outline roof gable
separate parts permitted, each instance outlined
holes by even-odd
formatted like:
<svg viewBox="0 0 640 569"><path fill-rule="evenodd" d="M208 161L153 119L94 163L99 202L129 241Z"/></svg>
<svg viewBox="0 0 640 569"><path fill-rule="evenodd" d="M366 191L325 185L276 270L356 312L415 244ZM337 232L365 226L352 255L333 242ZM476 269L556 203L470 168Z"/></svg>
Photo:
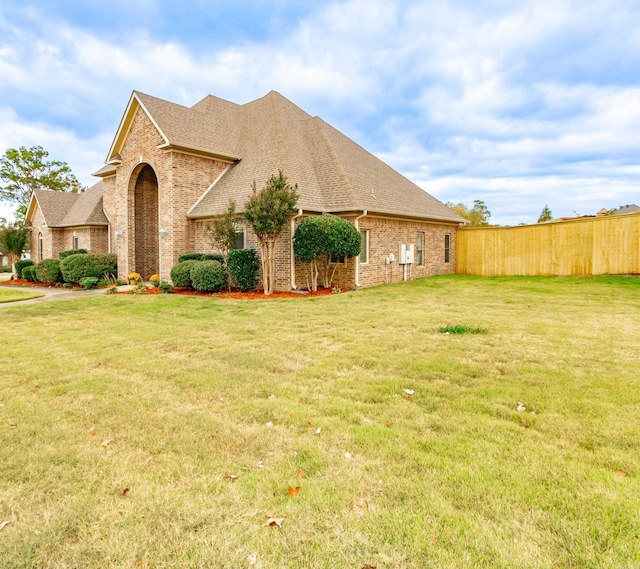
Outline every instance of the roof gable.
<svg viewBox="0 0 640 569"><path fill-rule="evenodd" d="M40 209L46 225L53 228L73 227L91 225L109 225L103 210L103 189L101 181L82 193L75 193L38 189L34 190L29 205L26 217L26 222L31 223L37 207Z"/></svg>

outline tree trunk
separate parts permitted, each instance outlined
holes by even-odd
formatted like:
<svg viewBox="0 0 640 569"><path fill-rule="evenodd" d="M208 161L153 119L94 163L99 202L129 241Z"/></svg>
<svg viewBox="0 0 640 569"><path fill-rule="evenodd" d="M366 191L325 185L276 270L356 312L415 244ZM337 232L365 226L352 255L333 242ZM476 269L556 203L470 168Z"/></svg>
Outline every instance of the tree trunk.
<svg viewBox="0 0 640 569"><path fill-rule="evenodd" d="M259 240L261 255L262 277L264 294L268 294L267 290L268 284L268 268L267 270L268 265L267 258L268 260L267 241Z"/></svg>

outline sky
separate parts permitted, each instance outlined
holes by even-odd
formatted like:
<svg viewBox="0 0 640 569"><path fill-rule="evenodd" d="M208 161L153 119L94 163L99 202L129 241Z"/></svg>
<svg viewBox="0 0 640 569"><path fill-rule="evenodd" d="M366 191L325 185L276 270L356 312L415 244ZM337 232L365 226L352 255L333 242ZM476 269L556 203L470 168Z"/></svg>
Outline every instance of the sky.
<svg viewBox="0 0 640 569"><path fill-rule="evenodd" d="M492 213L491 224L535 223L545 204L556 217L583 215L640 201L640 2L636 0L523 1L373 0L320 1L288 0L227 1L101 0L0 2L0 154L9 148L43 146L51 159L67 162L83 185L92 186L98 179L91 176L103 163L133 89L190 107L208 93L242 104L276 90L312 115L319 116L442 201L471 205L482 199ZM0 201L0 216L12 217L12 207Z"/></svg>

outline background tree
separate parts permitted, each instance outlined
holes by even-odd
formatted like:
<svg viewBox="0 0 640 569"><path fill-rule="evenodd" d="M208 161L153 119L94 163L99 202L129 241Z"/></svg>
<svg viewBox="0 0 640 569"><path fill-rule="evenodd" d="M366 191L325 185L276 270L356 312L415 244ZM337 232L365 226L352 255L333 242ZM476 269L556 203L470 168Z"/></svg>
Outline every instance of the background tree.
<svg viewBox="0 0 640 569"><path fill-rule="evenodd" d="M464 204L460 203L454 204L450 202L447 202L447 206L469 222L471 226L488 226L491 213L483 200L474 200L473 208L470 208Z"/></svg>
<svg viewBox="0 0 640 569"><path fill-rule="evenodd" d="M275 279L275 249L278 238L287 223L296 212L295 206L299 197L297 185L291 186L280 170L277 176L273 175L267 182L264 188L257 193L255 181L253 185L253 194L245 204L245 217L252 226L260 244L263 285L265 295L270 295L273 291Z"/></svg>
<svg viewBox="0 0 640 569"><path fill-rule="evenodd" d="M9 262L12 268L12 272L15 272L15 264L19 259L27 246L29 239L29 234L28 230L17 226L10 225L0 230L0 246L9 257Z"/></svg>
<svg viewBox="0 0 640 569"><path fill-rule="evenodd" d="M537 223L541 223L547 221L553 220L553 216L551 211L548 206L549 205L545 205L537 221Z"/></svg>
<svg viewBox="0 0 640 569"><path fill-rule="evenodd" d="M14 214L17 221L23 221L31 195L34 189L46 189L58 191L80 192L84 189L78 181L68 165L64 162L58 161L47 161L48 152L38 145L30 148L8 149L0 160L0 179L6 184L0 188L0 200L15 203L16 209Z"/></svg>
<svg viewBox="0 0 640 569"><path fill-rule="evenodd" d="M235 239L237 230L235 221L236 219L236 206L235 201L230 200L227 207L227 211L221 216L212 221L212 223L206 225L206 232L210 239L213 248L219 250L224 256L226 263L228 260L228 255L233 246Z"/></svg>
<svg viewBox="0 0 640 569"><path fill-rule="evenodd" d="M323 284L326 288L331 287L338 263L334 263L331 270L331 257L338 259L354 257L360 254L361 244L360 232L349 221L330 214L324 214L319 216L311 216L304 219L298 226L294 234L294 251L296 258L308 264L308 289L317 290L318 276L323 275Z"/></svg>

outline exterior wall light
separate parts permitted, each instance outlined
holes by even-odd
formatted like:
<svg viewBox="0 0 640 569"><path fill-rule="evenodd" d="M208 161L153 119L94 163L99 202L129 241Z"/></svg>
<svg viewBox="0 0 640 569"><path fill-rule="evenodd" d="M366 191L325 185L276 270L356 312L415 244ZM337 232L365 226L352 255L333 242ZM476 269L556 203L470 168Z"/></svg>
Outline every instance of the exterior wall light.
<svg viewBox="0 0 640 569"><path fill-rule="evenodd" d="M123 230L116 230L115 233L115 237L118 239L122 238L124 233Z"/></svg>
<svg viewBox="0 0 640 569"><path fill-rule="evenodd" d="M169 229L167 228L160 228L159 230L159 234L161 238L165 238L168 234L169 233Z"/></svg>

